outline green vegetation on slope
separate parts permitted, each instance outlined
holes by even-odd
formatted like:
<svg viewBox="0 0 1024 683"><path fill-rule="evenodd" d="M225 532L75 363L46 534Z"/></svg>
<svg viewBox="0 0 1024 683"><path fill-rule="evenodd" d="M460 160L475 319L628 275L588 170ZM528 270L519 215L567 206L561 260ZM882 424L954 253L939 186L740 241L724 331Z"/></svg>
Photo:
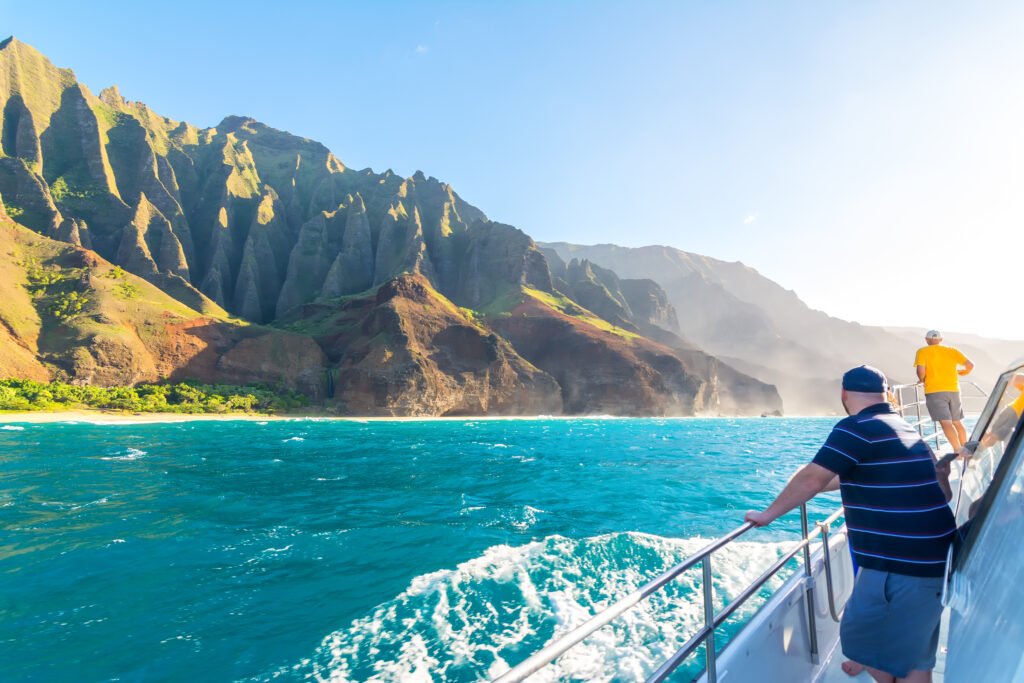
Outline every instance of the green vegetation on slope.
<svg viewBox="0 0 1024 683"><path fill-rule="evenodd" d="M188 380L175 384L147 384L134 387L105 387L72 385L59 382L43 383L30 380L9 379L0 381L0 410L27 411L47 411L83 408L120 410L131 412L152 412L190 414L248 412L281 412L308 406L308 397L293 391L262 385L237 386L220 384L210 385Z"/></svg>
<svg viewBox="0 0 1024 683"><path fill-rule="evenodd" d="M24 262L27 283L26 288L35 301L40 302L37 308L44 310L59 321L69 320L82 312L84 307L90 300L83 290L84 288L79 279L69 274L70 269L56 267L52 268L41 267L35 259L30 259Z"/></svg>
<svg viewBox="0 0 1024 683"><path fill-rule="evenodd" d="M525 296L523 288L517 284L505 283L499 283L494 298L489 302L475 310L479 314L489 318L507 318L515 307L523 303Z"/></svg>
<svg viewBox="0 0 1024 683"><path fill-rule="evenodd" d="M523 291L528 295L565 315L578 319L597 328L628 339L640 338L639 335L612 324L576 304L561 294L553 294L530 288L524 288Z"/></svg>

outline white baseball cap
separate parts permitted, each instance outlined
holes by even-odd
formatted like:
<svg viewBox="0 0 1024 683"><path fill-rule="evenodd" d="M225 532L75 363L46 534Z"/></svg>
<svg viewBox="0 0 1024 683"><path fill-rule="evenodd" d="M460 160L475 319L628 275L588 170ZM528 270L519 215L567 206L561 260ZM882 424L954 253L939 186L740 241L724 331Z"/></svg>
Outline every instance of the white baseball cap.
<svg viewBox="0 0 1024 683"><path fill-rule="evenodd" d="M926 340L932 340L943 339L941 334L938 330L934 330L934 329L927 332L925 336Z"/></svg>

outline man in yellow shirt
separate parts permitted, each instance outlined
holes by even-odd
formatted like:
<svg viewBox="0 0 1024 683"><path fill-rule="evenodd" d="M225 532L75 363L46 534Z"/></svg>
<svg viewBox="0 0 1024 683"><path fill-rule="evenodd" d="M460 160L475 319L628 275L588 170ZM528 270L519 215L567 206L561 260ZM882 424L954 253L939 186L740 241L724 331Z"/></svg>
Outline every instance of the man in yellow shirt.
<svg viewBox="0 0 1024 683"><path fill-rule="evenodd" d="M932 330L926 333L926 346L918 350L915 359L915 364L918 377L924 384L926 405L931 418L940 425L954 451L967 441L966 430L962 423L963 415L958 377L968 374L974 368L974 364L958 349L942 345L942 337L940 331Z"/></svg>

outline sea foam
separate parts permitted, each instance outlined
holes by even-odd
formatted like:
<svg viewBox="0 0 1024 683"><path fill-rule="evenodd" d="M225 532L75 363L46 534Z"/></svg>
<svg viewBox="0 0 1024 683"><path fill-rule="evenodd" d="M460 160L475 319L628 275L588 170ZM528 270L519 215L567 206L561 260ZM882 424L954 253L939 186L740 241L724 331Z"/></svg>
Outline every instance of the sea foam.
<svg viewBox="0 0 1024 683"><path fill-rule="evenodd" d="M139 459L147 455L146 451L130 447L125 450L123 454L115 456L103 457L99 459L103 460L120 461L130 461Z"/></svg>
<svg viewBox="0 0 1024 683"><path fill-rule="evenodd" d="M658 574L706 545L708 539L669 539L637 533L619 533L578 540L555 536L519 547L497 545L452 570L437 571L416 577L405 591L346 628L328 635L311 656L291 668L321 682L471 680L496 676L558 635L565 633ZM642 680L704 624L698 570L686 573L664 591L646 600L533 676L531 681L581 680L608 681ZM714 556L716 607L721 607L782 554L785 543L736 542ZM741 614L751 614L756 602L745 607Z"/></svg>

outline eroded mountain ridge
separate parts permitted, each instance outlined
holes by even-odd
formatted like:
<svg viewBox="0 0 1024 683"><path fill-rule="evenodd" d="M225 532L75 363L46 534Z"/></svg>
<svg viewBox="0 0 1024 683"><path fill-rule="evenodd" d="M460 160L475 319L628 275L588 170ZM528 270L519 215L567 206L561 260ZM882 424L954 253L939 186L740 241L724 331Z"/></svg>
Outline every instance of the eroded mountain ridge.
<svg viewBox="0 0 1024 683"><path fill-rule="evenodd" d="M418 172L409 178L348 168L321 144L233 115L204 130L165 118L109 87L98 97L31 47L10 38L0 45L0 196L11 223L1 234L9 245L9 280L27 291L17 305L0 306L5 331L0 342L17 346L21 365L0 371L111 384L183 377L276 382L299 388L339 413L404 415L593 413L636 414L758 413L782 408L774 388L735 371L683 340L664 292L653 281L624 280L588 262L551 263L527 235L514 227L490 221L443 182ZM126 271L116 292L137 291L134 297L100 295L94 286L115 264ZM86 303L71 315L54 318L53 301L74 292ZM56 273L57 283L32 286L41 271Z"/></svg>

